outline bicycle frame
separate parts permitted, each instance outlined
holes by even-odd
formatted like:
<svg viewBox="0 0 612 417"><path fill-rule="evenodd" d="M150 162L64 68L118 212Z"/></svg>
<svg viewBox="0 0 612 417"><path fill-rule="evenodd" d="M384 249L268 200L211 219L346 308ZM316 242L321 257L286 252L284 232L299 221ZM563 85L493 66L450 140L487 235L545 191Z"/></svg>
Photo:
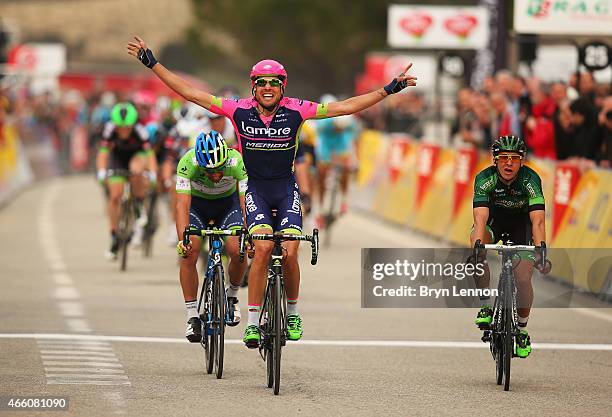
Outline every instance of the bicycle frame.
<svg viewBox="0 0 612 417"><path fill-rule="evenodd" d="M200 295L198 302L198 311L201 311L201 305L204 299L204 293L208 283L214 279L214 270L219 265L223 271L221 255L221 251L223 244L221 238L217 235L208 235L209 243L208 262ZM227 298L224 294L224 298L226 321L228 320L227 303ZM207 317L208 322L211 323L210 310L209 311L209 317Z"/></svg>

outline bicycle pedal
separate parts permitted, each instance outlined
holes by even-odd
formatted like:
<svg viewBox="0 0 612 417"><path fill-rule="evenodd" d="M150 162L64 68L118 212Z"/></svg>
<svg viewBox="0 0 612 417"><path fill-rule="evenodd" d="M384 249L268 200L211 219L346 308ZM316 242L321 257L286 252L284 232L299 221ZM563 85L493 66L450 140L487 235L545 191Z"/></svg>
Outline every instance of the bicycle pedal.
<svg viewBox="0 0 612 417"><path fill-rule="evenodd" d="M490 342L492 340L490 332L491 331L485 330L482 337L481 338L482 341L486 343Z"/></svg>

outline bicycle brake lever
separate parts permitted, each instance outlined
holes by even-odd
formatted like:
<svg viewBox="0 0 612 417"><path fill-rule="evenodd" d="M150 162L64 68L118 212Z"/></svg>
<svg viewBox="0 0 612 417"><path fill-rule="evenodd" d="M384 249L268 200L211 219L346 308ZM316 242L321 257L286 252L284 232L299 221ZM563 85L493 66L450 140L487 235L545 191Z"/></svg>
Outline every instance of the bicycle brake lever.
<svg viewBox="0 0 612 417"><path fill-rule="evenodd" d="M550 261L547 260L547 250L546 245L544 241L541 241L540 246L540 255L541 265L544 269L546 267L546 263Z"/></svg>
<svg viewBox="0 0 612 417"><path fill-rule="evenodd" d="M315 228L313 231L311 246L312 253L311 254L311 265L316 265L318 258L318 229Z"/></svg>
<svg viewBox="0 0 612 417"><path fill-rule="evenodd" d="M243 226L241 230L241 232L239 240L239 260L241 264L244 260L245 252L245 247L246 231Z"/></svg>
<svg viewBox="0 0 612 417"><path fill-rule="evenodd" d="M190 242L189 237L189 227L187 226L184 231L183 236L183 244L186 248L188 246Z"/></svg>

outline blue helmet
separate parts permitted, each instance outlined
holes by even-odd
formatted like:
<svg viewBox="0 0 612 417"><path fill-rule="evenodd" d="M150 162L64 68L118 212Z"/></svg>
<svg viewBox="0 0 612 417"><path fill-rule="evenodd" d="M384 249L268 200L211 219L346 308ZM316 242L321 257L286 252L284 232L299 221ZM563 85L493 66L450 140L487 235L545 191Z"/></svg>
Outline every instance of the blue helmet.
<svg viewBox="0 0 612 417"><path fill-rule="evenodd" d="M228 147L222 135L216 131L212 130L208 133L202 132L197 136L195 144L195 152L196 160L199 166L206 169L214 169L222 166L226 163L228 156Z"/></svg>

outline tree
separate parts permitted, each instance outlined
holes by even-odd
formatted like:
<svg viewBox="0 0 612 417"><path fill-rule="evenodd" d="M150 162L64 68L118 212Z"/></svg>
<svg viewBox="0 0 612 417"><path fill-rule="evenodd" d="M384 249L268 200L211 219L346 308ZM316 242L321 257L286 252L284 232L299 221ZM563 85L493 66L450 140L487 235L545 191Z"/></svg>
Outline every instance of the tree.
<svg viewBox="0 0 612 417"><path fill-rule="evenodd" d="M386 48L387 1L271 0L193 0L196 21L189 31L188 39L193 47L201 52L203 66L243 74L247 73L251 66L260 59L271 58L282 62L288 70L290 94L314 99L326 92L350 94L353 90L354 76L362 70L364 55L368 50Z"/></svg>

